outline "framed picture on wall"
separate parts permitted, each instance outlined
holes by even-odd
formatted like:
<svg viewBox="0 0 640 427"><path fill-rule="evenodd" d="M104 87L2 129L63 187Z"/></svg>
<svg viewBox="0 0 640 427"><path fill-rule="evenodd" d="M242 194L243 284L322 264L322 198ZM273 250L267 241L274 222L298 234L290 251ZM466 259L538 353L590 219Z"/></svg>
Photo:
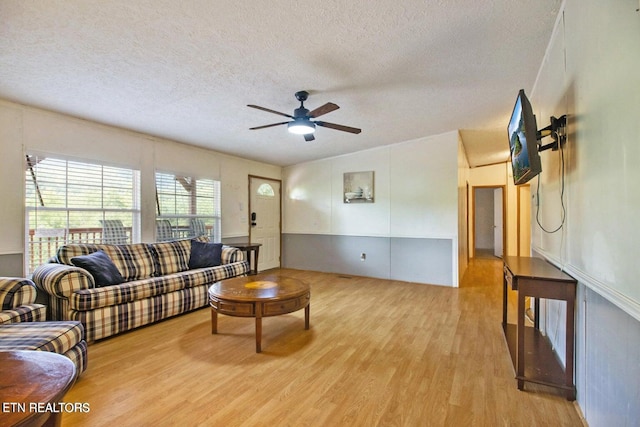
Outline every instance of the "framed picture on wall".
<svg viewBox="0 0 640 427"><path fill-rule="evenodd" d="M344 173L343 180L343 203L374 203L374 171L365 171L363 172L352 172Z"/></svg>

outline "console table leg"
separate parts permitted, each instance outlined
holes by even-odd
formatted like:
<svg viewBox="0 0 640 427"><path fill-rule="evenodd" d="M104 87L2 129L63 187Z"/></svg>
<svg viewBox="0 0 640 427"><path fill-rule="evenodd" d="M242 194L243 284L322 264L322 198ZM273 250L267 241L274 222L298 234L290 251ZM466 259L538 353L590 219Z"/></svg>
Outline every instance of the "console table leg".
<svg viewBox="0 0 640 427"><path fill-rule="evenodd" d="M571 293L570 292L566 302L566 334L565 338L566 348L565 385L570 388L567 392L567 400L574 401L576 397L575 393L574 378L575 358L574 360L575 342L575 292Z"/></svg>
<svg viewBox="0 0 640 427"><path fill-rule="evenodd" d="M524 382L520 379L524 378L525 366L525 345L524 341L525 329L524 319L525 315L525 297L526 293L523 285L519 285L521 286L518 293L517 314L517 346L516 369L518 381L518 389L522 390L524 386Z"/></svg>
<svg viewBox="0 0 640 427"><path fill-rule="evenodd" d="M255 275L258 274L258 270L259 254L259 246L256 246L254 253L254 260L253 267L254 265L253 272L251 272Z"/></svg>

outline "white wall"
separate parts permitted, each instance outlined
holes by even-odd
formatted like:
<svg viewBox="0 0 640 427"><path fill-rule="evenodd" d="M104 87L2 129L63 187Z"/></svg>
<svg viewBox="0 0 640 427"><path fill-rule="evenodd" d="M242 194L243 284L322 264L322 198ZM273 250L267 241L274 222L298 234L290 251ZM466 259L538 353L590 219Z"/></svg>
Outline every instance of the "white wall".
<svg viewBox="0 0 640 427"><path fill-rule="evenodd" d="M390 164L391 210L390 212L391 236L404 237L457 238L458 231L457 222L458 153L458 131L394 145L389 148Z"/></svg>
<svg viewBox="0 0 640 427"><path fill-rule="evenodd" d="M639 236L637 215L640 210L640 167L640 14L638 0L601 1L597 0L566 0L530 98L538 121L538 128L546 127L550 116L568 115L568 137L565 152L541 152L543 170L540 179L540 223L550 231L562 224L563 201L567 211L563 227L557 233L546 233L533 220L532 245L534 253L544 256L578 280L576 324L576 370L577 400L589 426L636 426L640 417L638 378L640 374L640 293L637 256ZM564 332L565 304L549 300L541 308L547 333L560 356L564 358ZM564 153L564 189L562 183L562 153ZM532 218L536 216L536 205L532 202ZM531 194L536 192L535 180L531 186Z"/></svg>
<svg viewBox="0 0 640 427"><path fill-rule="evenodd" d="M291 166L284 169L283 232L287 234L306 234L403 238L448 239L452 242L452 275L456 279L450 285L457 285L458 269L458 131L441 135L400 143L347 155ZM375 171L375 203L347 204L343 202L343 173L361 171Z"/></svg>
<svg viewBox="0 0 640 427"><path fill-rule="evenodd" d="M26 151L62 156L97 160L115 165L132 167L141 170L142 241L153 241L155 230L155 199L154 174L156 169L177 172L220 180L222 197L222 238L248 236L246 207L248 202L248 175L252 174L277 179L281 178L281 167L242 159L172 141L145 135L0 100L0 156L3 160L3 166L0 170L0 198L3 202L0 211L0 254L24 253L24 155Z"/></svg>
<svg viewBox="0 0 640 427"><path fill-rule="evenodd" d="M559 232L549 235L536 226L532 235L534 249L585 276L602 293L622 305L640 320L640 287L638 283L637 253L639 236L637 214L640 210L640 170L638 163L640 156L640 53L640 14L637 1L602 2L591 0L586 2L568 1L542 67L531 98L539 128L547 125L549 116L567 114L569 118L568 139L565 152L565 203L567 211L566 226ZM561 222L562 212L561 200L560 152L545 151L541 155L544 164L541 178L540 210L541 224L548 229L556 228Z"/></svg>
<svg viewBox="0 0 640 427"><path fill-rule="evenodd" d="M364 236L425 237L450 238L457 235L457 131L447 134L401 143L348 155L285 167L283 174L285 182L283 232L288 233L355 235ZM375 171L375 203L346 204L342 202L344 172Z"/></svg>

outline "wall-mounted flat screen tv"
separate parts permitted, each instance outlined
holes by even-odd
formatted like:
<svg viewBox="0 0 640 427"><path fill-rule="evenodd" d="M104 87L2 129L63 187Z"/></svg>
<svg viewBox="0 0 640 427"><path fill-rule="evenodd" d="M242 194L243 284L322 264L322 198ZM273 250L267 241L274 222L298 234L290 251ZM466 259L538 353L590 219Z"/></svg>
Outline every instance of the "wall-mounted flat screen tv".
<svg viewBox="0 0 640 427"><path fill-rule="evenodd" d="M530 103L525 94L524 90L520 90L508 125L508 132L514 184L518 185L526 183L541 172L541 163L538 151L537 122Z"/></svg>

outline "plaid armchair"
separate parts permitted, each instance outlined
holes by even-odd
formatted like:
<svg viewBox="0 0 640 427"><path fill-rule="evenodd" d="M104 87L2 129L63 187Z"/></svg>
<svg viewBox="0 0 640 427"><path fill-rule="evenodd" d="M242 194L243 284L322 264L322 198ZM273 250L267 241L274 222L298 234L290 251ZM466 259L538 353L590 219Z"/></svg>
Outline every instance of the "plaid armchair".
<svg viewBox="0 0 640 427"><path fill-rule="evenodd" d="M1 306L0 317L0 324L46 321L46 308L44 305L35 303L36 297L36 289L35 285L31 280L23 278L16 278L0 277L0 302Z"/></svg>
<svg viewBox="0 0 640 427"><path fill-rule="evenodd" d="M2 306L0 313L0 351L27 350L55 352L69 358L76 365L76 376L80 375L87 367L87 344L84 338L84 329L82 324L76 321L54 322L46 322L46 307L41 304L35 304L36 296L36 286L30 279L0 277L0 302Z"/></svg>

